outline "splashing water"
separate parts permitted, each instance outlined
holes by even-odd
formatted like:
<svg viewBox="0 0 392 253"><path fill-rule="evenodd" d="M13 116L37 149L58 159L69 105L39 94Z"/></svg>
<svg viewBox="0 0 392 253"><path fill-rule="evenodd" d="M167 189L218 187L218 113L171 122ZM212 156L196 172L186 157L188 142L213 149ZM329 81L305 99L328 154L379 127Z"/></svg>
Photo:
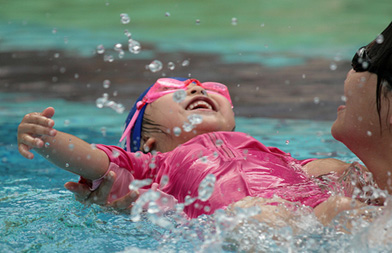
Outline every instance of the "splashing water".
<svg viewBox="0 0 392 253"><path fill-rule="evenodd" d="M152 183L152 179L145 179L141 180L133 180L131 184L130 183L129 188L132 192L133 191L137 190L143 187L151 184Z"/></svg>
<svg viewBox="0 0 392 253"><path fill-rule="evenodd" d="M198 191L198 198L203 201L207 201L211 196L214 190L214 188L216 180L216 176L213 174L208 174L202 181L199 186Z"/></svg>
<svg viewBox="0 0 392 253"><path fill-rule="evenodd" d="M153 60L148 66L147 64L147 68L152 72L154 72L154 73L159 71L162 70L163 65L161 61L157 60Z"/></svg>
<svg viewBox="0 0 392 253"><path fill-rule="evenodd" d="M127 15L129 14L123 13L121 15L120 13L121 22L122 24L126 24L130 23L130 17Z"/></svg>
<svg viewBox="0 0 392 253"><path fill-rule="evenodd" d="M139 42L135 40L131 39L128 40L128 44L129 52L130 52L134 54L139 54L141 50L141 46Z"/></svg>
<svg viewBox="0 0 392 253"><path fill-rule="evenodd" d="M189 66L190 62L189 60L184 60L181 65L184 67Z"/></svg>
<svg viewBox="0 0 392 253"><path fill-rule="evenodd" d="M381 34L377 36L376 41L378 44L382 44L384 41L384 36Z"/></svg>
<svg viewBox="0 0 392 253"><path fill-rule="evenodd" d="M103 108L105 107L110 108L117 112L117 113L121 114L124 112L125 108L121 103L117 103L108 99L108 95L109 94L105 93L101 97L96 100L96 104L97 108Z"/></svg>
<svg viewBox="0 0 392 253"><path fill-rule="evenodd" d="M189 122L193 125L201 124L203 121L203 119L201 115L197 114L191 114L193 115L189 115L188 118Z"/></svg>
<svg viewBox="0 0 392 253"><path fill-rule="evenodd" d="M189 132L193 130L194 126L195 125L193 125L188 122L184 122L183 126L182 127L185 132Z"/></svg>
<svg viewBox="0 0 392 253"><path fill-rule="evenodd" d="M170 70L174 70L175 68L175 64L172 62L168 62L168 69Z"/></svg>
<svg viewBox="0 0 392 253"><path fill-rule="evenodd" d="M103 54L105 51L105 49L103 45L98 45L96 50L98 54Z"/></svg>
<svg viewBox="0 0 392 253"><path fill-rule="evenodd" d="M110 80L104 80L103 82L103 86L106 90L107 89L109 88L111 84Z"/></svg>
<svg viewBox="0 0 392 253"><path fill-rule="evenodd" d="M181 133L181 128L179 127L174 127L173 130L173 132L175 136L179 136Z"/></svg>
<svg viewBox="0 0 392 253"><path fill-rule="evenodd" d="M180 103L181 102L186 98L187 94L185 90L181 89L178 90L173 93L173 99L176 103Z"/></svg>

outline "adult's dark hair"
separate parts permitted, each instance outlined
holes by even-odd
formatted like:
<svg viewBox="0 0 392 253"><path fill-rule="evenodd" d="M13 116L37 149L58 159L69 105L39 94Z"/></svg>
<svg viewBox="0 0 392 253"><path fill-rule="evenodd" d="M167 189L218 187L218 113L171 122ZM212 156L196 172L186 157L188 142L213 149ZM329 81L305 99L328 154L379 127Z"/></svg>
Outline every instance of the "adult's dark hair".
<svg viewBox="0 0 392 253"><path fill-rule="evenodd" d="M370 72L377 74L376 104L380 122L381 124L381 118L380 114L381 108L381 97L384 93L384 97L387 98L388 93L392 91L392 21L387 28L374 40L368 44L365 48L368 57L367 61L369 61L368 70Z"/></svg>

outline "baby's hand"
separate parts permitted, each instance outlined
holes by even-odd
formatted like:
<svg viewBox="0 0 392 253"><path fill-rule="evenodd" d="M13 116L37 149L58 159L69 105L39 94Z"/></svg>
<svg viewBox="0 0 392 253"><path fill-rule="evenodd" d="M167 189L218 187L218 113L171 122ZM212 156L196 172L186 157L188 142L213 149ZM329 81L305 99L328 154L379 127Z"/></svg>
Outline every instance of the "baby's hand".
<svg viewBox="0 0 392 253"><path fill-rule="evenodd" d="M33 148L41 148L45 145L42 137L47 136L55 136L57 132L53 127L55 122L50 118L54 116L55 111L53 107L48 107L40 113L36 112L30 113L25 115L22 121L18 127L17 139L19 152L25 157L29 159L34 159L34 154L29 151Z"/></svg>

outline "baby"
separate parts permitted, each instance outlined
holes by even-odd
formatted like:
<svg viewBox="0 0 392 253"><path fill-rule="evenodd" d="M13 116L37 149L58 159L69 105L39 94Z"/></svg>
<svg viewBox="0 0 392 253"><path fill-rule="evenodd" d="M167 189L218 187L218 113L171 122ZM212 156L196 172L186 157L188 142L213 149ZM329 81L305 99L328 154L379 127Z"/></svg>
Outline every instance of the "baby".
<svg viewBox="0 0 392 253"><path fill-rule="evenodd" d="M180 203L188 202L183 211L191 219L203 214L211 214L218 209L225 209L230 205L247 197L253 197L267 199L278 197L286 201L295 202L314 208L317 217L325 217L337 203L347 203L336 212L352 207L351 198L330 198L329 188L317 176L330 172L331 168L340 173L348 167L346 163L333 159L310 159L299 161L275 147L267 147L252 137L240 132L234 132L235 124L232 102L226 85L215 82L201 82L195 79L171 78L160 78L141 95L131 110L126 122L126 127L121 140L126 139L125 149L100 144L91 145L74 136L55 130L53 121L54 109L50 107L45 109L42 113L30 113L25 116L18 128L18 146L21 154L31 160L34 156L29 149L33 149L57 166L81 176L81 182L89 185L92 191L99 187L103 177L109 173L114 172L116 176L108 201L112 202L130 193L129 185L134 180L143 180L146 184L143 189L153 188ZM199 188L200 184L212 187L211 192Z"/></svg>

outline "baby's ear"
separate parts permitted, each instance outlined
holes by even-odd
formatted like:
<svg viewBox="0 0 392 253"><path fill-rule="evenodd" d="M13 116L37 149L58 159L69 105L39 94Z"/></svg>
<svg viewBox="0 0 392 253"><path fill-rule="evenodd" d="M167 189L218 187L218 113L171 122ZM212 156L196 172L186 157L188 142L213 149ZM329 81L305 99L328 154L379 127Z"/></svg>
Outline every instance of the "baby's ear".
<svg viewBox="0 0 392 253"><path fill-rule="evenodd" d="M155 149L156 145L156 139L153 137L148 137L144 142L143 146L142 149L143 147L143 152L146 153L150 152L150 151Z"/></svg>

